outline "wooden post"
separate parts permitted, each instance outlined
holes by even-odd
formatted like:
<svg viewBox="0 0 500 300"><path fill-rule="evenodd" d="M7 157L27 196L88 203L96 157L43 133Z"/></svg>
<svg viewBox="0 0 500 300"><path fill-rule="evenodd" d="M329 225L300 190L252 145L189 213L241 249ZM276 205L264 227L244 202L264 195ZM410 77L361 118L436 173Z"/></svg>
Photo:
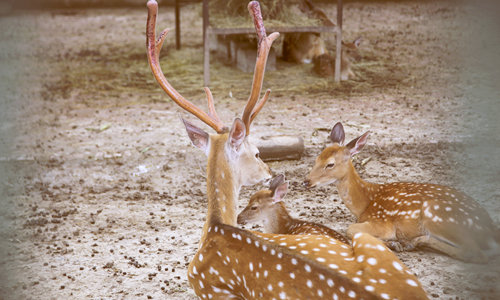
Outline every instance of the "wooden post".
<svg viewBox="0 0 500 300"><path fill-rule="evenodd" d="M181 46L180 35L180 12L179 1L181 0L175 0L175 25L176 43L176 49L179 50L180 50Z"/></svg>
<svg viewBox="0 0 500 300"><path fill-rule="evenodd" d="M343 18L342 13L343 11L342 0L337 0L337 23L336 44L336 56L335 67L334 82L339 83L341 78L340 74L341 68L342 38L342 20Z"/></svg>
<svg viewBox="0 0 500 300"><path fill-rule="evenodd" d="M203 0L203 40L204 48L203 46L204 56L204 73L203 71L204 79L204 86L207 88L210 82L210 76L209 72L210 64L209 58L210 60L209 54L210 56L208 29L209 23L208 0Z"/></svg>

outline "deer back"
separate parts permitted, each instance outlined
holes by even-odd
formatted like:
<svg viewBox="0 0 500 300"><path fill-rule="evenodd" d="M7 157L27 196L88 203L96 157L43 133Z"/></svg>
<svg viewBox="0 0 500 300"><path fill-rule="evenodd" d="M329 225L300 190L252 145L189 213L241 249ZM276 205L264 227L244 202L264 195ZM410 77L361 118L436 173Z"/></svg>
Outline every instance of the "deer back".
<svg viewBox="0 0 500 300"><path fill-rule="evenodd" d="M190 283L198 295L233 295L245 298L261 297L265 298L280 297L284 299L310 299L322 297L332 299L352 298L361 299L378 299L407 298L410 294L415 299L426 299L426 295L418 281L389 249L376 239L366 234L357 235L353 241L353 249L327 236L299 235L284 235L253 233L224 224L214 225L209 228L207 238L189 266L188 276Z"/></svg>

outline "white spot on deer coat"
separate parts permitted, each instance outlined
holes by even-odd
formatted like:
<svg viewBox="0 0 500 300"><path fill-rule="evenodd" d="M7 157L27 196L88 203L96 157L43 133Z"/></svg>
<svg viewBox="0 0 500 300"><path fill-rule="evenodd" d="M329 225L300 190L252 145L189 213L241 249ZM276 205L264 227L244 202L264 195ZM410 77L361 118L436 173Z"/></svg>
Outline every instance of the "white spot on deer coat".
<svg viewBox="0 0 500 300"><path fill-rule="evenodd" d="M415 281L411 279L407 279L406 281L408 285L415 286L415 287L419 285L415 282Z"/></svg>
<svg viewBox="0 0 500 300"><path fill-rule="evenodd" d="M310 288L312 288L313 284L311 280L308 279L306 284L308 284L306 285Z"/></svg>
<svg viewBox="0 0 500 300"><path fill-rule="evenodd" d="M368 264L373 265L377 264L377 260L375 258L371 257L372 258L368 258L367 261Z"/></svg>
<svg viewBox="0 0 500 300"><path fill-rule="evenodd" d="M402 271L403 269L402 265L395 261L394 260L393 265L397 270Z"/></svg>

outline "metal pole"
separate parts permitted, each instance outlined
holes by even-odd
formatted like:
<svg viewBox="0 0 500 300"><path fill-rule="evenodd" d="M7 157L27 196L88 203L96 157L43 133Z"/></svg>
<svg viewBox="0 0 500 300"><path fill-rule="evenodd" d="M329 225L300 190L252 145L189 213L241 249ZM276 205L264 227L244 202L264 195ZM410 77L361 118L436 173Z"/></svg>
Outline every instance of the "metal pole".
<svg viewBox="0 0 500 300"><path fill-rule="evenodd" d="M341 66L342 40L342 21L343 17L342 15L343 9L342 0L337 0L337 23L336 44L336 54L335 67L334 82L339 83L341 78L340 77Z"/></svg>

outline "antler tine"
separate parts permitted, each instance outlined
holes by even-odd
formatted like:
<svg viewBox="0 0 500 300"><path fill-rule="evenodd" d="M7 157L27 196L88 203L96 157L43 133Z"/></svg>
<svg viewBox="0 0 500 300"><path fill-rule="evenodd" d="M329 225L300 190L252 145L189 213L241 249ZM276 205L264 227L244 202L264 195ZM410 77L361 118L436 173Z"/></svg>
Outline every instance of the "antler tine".
<svg viewBox="0 0 500 300"><path fill-rule="evenodd" d="M260 111L268 99L271 91L270 89L267 89L264 96L261 99L256 105L254 108L250 117L250 124L251 124L256 116Z"/></svg>
<svg viewBox="0 0 500 300"><path fill-rule="evenodd" d="M158 10L158 3L154 0L150 0L147 2L148 14L146 32L146 41L148 60L154 76L157 81L162 88L170 97L174 101L182 108L191 113L219 133L226 131L226 128L215 112L215 108L213 104L213 98L208 88L205 89L208 99L208 104L210 113L208 114L186 99L171 86L164 75L159 62L159 53L169 29L164 29L156 41L156 21Z"/></svg>
<svg viewBox="0 0 500 300"><path fill-rule="evenodd" d="M222 125L222 122L218 116L218 115L216 112L214 104L214 100L211 91L208 87L205 87L204 89L206 93L207 97L207 104L209 111L209 116L215 119L216 121L221 123Z"/></svg>
<svg viewBox="0 0 500 300"><path fill-rule="evenodd" d="M276 32L268 36L266 35L266 31L263 22L259 3L257 1L253 1L248 4L248 9L254 20L255 29L258 36L258 50L251 92L243 113L242 119L246 127L246 134L248 135L250 131L250 124L267 100L269 96L269 90L259 103L257 109L254 109L257 103L262 87L263 79L268 56L272 43L280 34Z"/></svg>

